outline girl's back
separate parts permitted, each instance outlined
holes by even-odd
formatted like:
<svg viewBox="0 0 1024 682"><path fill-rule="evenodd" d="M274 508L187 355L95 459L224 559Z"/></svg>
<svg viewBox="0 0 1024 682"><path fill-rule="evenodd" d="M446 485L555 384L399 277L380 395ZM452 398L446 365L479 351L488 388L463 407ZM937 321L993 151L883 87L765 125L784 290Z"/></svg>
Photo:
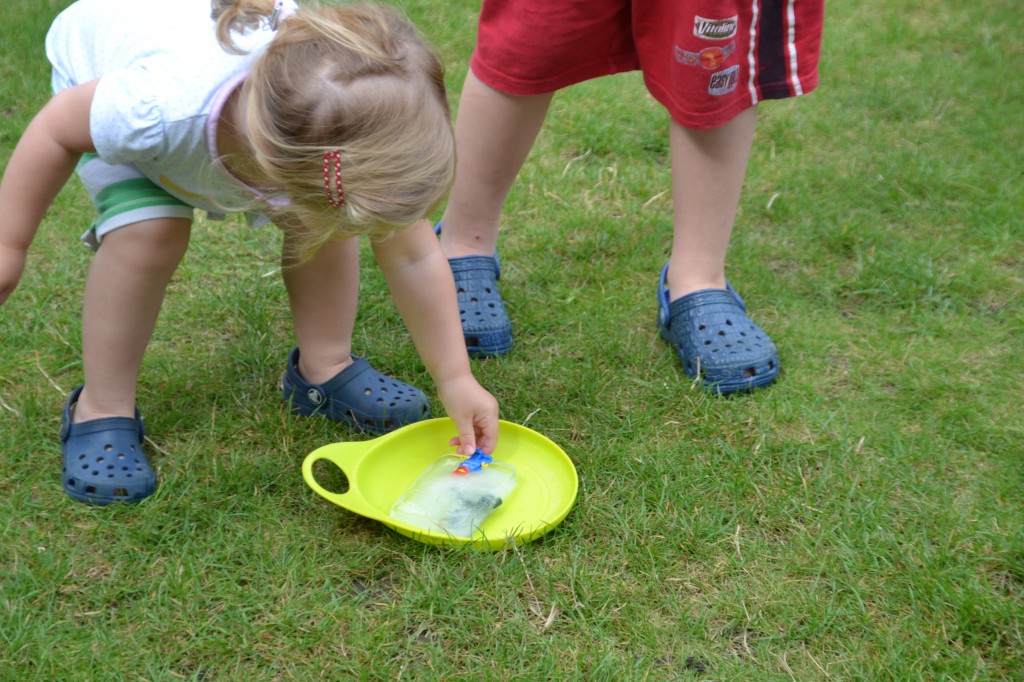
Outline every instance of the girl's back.
<svg viewBox="0 0 1024 682"><path fill-rule="evenodd" d="M51 62L58 62L71 70L68 74L76 82L84 82L140 61L169 57L198 71L212 61L221 61L226 53L216 40L210 0L79 0L59 15L52 24L47 40L47 52ZM235 41L244 52L258 50L274 37L271 30L257 30L235 36ZM236 60L251 61L251 55L231 55Z"/></svg>

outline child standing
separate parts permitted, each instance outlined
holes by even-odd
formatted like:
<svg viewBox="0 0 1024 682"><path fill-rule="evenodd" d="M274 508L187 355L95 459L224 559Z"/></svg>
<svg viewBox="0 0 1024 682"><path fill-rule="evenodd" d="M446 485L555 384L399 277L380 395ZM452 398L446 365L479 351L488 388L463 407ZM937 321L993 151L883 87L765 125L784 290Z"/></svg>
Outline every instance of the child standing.
<svg viewBox="0 0 1024 682"><path fill-rule="evenodd" d="M454 148L440 62L415 29L395 12L376 5L300 9L290 0L127 0L80 0L56 18L45 41L56 94L29 125L10 158L0 186L0 304L20 280L29 246L49 205L76 167L100 214L83 239L97 250L86 283L82 330L84 383L68 397L61 428L64 490L77 500L99 504L140 501L156 489L156 476L142 450L143 424L135 403L138 372L170 278L188 247L193 210L247 212L254 222L272 220L284 233L283 272L298 344L289 357L283 379L284 397L298 414L320 414L369 432L384 432L429 416L427 398L416 388L382 375L351 353L358 287L358 236L367 235L405 323L459 433L452 441L464 453L493 450L497 432L497 403L474 379L460 340L455 293L447 263L424 216L443 199L453 175Z"/></svg>
<svg viewBox="0 0 1024 682"><path fill-rule="evenodd" d="M756 105L763 100L802 95L816 87L824 0L567 0L483 0L479 23L478 39L460 101L456 127L458 166L440 237L458 285L465 340L471 354L485 356L506 354L512 347L511 325L497 286L498 270L495 252L502 205L540 129L555 91L580 81L640 68L649 91L669 111L674 223L672 250L657 289L659 331L680 355L685 371L716 392L727 393L769 385L780 371L775 344L746 315L744 302L725 280L725 260L755 129Z"/></svg>

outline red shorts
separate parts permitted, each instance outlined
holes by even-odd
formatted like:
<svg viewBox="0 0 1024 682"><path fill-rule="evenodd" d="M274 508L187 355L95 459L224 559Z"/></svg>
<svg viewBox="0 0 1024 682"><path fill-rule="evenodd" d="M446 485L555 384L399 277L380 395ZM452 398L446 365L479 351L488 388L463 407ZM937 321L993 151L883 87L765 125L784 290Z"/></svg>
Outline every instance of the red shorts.
<svg viewBox="0 0 1024 682"><path fill-rule="evenodd" d="M744 110L766 99L778 99L805 94L817 86L825 0L483 0L476 48L470 64L475 75L488 86L513 95L545 94L584 80L640 68L650 93L669 110L672 117L687 128L713 128L724 124Z"/></svg>

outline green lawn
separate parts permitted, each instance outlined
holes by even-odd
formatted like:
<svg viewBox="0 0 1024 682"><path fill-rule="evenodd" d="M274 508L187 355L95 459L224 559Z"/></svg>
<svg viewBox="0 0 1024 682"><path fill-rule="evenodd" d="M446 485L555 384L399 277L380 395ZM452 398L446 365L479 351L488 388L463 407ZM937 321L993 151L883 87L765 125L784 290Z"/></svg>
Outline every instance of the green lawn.
<svg viewBox="0 0 1024 682"><path fill-rule="evenodd" d="M199 222L144 363L139 395L161 488L143 505L96 508L73 502L61 492L58 429L65 394L81 381L79 314L89 254L76 240L93 213L82 187L69 183L39 232L21 285L0 312L0 679L21 681L410 679L753 680L1024 680L1024 390L1024 151L1024 57L1018 1L868 2L830 4L819 89L804 99L765 104L729 260L729 276L779 348L784 371L776 385L758 393L721 399L694 388L654 328L656 281L671 235L667 120L634 73L583 84L560 94L509 202L502 236L503 290L516 330L517 349L507 358L473 363L480 380L500 399L503 419L526 424L556 441L574 461L581 479L577 505L560 527L532 544L495 553L445 551L415 542L325 502L304 485L299 466L306 453L329 442L365 439L324 421L291 417L276 386L292 341L285 292L276 271L277 234L230 224ZM0 23L0 165L50 90L41 38L65 0L13 0ZM368 252L355 345L380 368L419 385L440 405ZM399 1L441 50L448 64L451 98L456 103L472 47L478 1Z"/></svg>

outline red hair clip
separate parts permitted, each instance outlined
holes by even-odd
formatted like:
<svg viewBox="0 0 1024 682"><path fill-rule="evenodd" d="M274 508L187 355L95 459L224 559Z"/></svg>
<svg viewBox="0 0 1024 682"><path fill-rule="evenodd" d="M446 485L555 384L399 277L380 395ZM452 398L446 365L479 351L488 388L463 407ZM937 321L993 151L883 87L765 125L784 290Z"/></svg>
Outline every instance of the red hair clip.
<svg viewBox="0 0 1024 682"><path fill-rule="evenodd" d="M340 208L344 205L345 201L342 183L341 168L341 152L337 150L324 152L323 168L324 178L324 188L328 203L332 206Z"/></svg>

